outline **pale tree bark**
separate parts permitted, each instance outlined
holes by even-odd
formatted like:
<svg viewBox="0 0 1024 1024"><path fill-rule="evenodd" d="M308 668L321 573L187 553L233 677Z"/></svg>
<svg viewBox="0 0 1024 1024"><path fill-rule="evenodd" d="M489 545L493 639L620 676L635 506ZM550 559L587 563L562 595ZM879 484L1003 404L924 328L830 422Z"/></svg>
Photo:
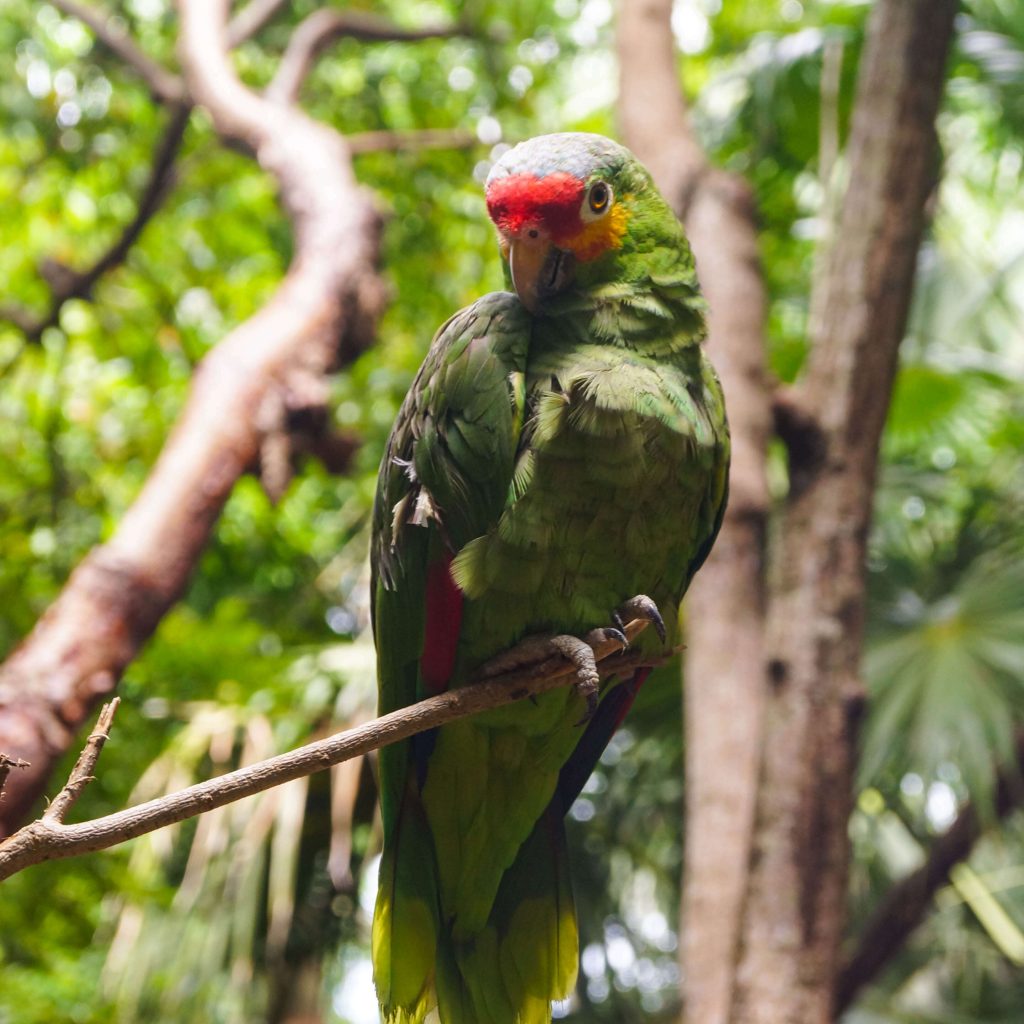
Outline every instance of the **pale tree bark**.
<svg viewBox="0 0 1024 1024"><path fill-rule="evenodd" d="M242 84L230 66L225 4L222 0L181 4L183 79L161 72L93 9L86 12L100 40L151 82L155 80L181 110L193 102L206 108L219 135L245 147L275 179L294 230L295 255L284 281L266 306L224 338L197 369L187 403L144 487L110 539L87 556L31 633L0 668L0 751L32 766L9 774L0 811L0 836L10 832L42 791L53 765L180 595L238 477L262 462L266 482L268 465L288 461L295 421L324 423L325 375L356 355L372 338L374 321L385 295L376 271L380 223L369 199L356 185L344 136L307 116L292 103L263 97Z"/></svg>
<svg viewBox="0 0 1024 1024"><path fill-rule="evenodd" d="M857 722L864 700L860 671L865 608L865 555L872 510L879 443L888 408L909 306L927 199L935 184L937 152L934 129L957 4L951 0L882 0L871 12L846 157L849 179L822 282L824 296L811 300L822 316L794 403L815 426L814 443L800 446L801 459L791 458L790 491L781 525L768 624L770 693L754 862L740 965L737 1020L813 1022L830 1020L845 910L849 842L847 834Z"/></svg>
<svg viewBox="0 0 1024 1024"><path fill-rule="evenodd" d="M766 294L759 261L752 195L744 180L710 166L692 131L680 89L670 24L671 0L625 0L620 9L617 38L621 69L619 113L624 140L646 164L684 224L696 255L698 274L709 305L708 350L720 374L727 398L733 445L729 503L723 527L710 558L693 583L686 603L685 702L685 762L687 820L681 954L689 1019L700 1024L723 1024L728 1019L751 847L762 728L764 660L764 551L768 498L764 457L771 426L770 392L765 377Z"/></svg>
<svg viewBox="0 0 1024 1024"><path fill-rule="evenodd" d="M849 181L814 309L821 310L804 379L784 394L770 395L763 371L764 287L757 266L754 228L743 186L709 168L687 122L670 47L669 0L624 0L619 21L623 135L650 167L687 224L710 309L710 352L721 370L736 452L733 507L716 552L696 583L687 621L687 835L682 948L687 1019L697 1024L824 1024L831 1019L845 906L851 778L857 720L863 701L860 671L865 599L864 562L880 436L889 403L936 156L934 128L956 5L952 0L880 0L871 13L846 159ZM790 453L790 487L766 558L764 462L770 411Z"/></svg>

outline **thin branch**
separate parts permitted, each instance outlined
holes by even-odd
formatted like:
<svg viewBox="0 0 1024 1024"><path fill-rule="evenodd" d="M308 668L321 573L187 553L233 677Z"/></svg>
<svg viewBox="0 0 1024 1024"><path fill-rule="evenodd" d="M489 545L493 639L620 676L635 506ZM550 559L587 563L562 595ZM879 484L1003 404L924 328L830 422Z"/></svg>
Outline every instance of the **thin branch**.
<svg viewBox="0 0 1024 1024"><path fill-rule="evenodd" d="M459 26L428 26L415 29L404 29L376 16L351 10L321 9L310 15L301 22L292 34L276 74L266 90L267 97L281 103L295 103L303 82L310 72L317 56L330 44L340 38L351 38L365 42L382 41L417 41L435 38L448 38L465 33L465 29Z"/></svg>
<svg viewBox="0 0 1024 1024"><path fill-rule="evenodd" d="M525 668L503 673L400 709L349 730L140 805L83 824L63 825L60 819L83 785L83 778L92 771L105 735L93 745L102 729L100 725L58 800L69 792L58 813L48 814L24 827L0 845L0 881L33 864L104 849L303 776L308 775L443 724L569 684L576 679L576 668L561 657L548 657ZM607 640L593 647L602 677L666 661L674 652L652 657L639 652L623 652L617 640ZM646 622L633 620L624 630L631 641L646 627Z"/></svg>
<svg viewBox="0 0 1024 1024"><path fill-rule="evenodd" d="M367 131L346 136L346 141L351 152L355 155L377 152L390 152L408 150L435 149L465 149L480 145L480 140L475 133L461 130L425 129L406 131Z"/></svg>
<svg viewBox="0 0 1024 1024"><path fill-rule="evenodd" d="M128 33L99 11L76 0L52 0L53 5L67 15L78 19L90 28L100 43L130 66L144 81L157 101L167 105L177 105L187 102L186 88L182 79L165 68L146 54L131 37Z"/></svg>
<svg viewBox="0 0 1024 1024"><path fill-rule="evenodd" d="M47 314L37 318L26 311L12 306L0 306L0 318L11 321L23 331L28 341L37 342L46 329L58 323L62 307L69 299L89 297L96 282L106 273L123 262L149 221L159 209L168 191L177 157L189 119L191 108L186 104L176 104L167 127L156 148L148 179L139 200L135 215L114 241L91 266L79 271L52 260L46 261L42 270L51 288L51 303Z"/></svg>
<svg viewBox="0 0 1024 1024"><path fill-rule="evenodd" d="M264 28L287 2L287 0L252 0L230 20L227 31L227 40L230 47L235 48L254 36Z"/></svg>
<svg viewBox="0 0 1024 1024"><path fill-rule="evenodd" d="M111 701L103 706L94 729L80 755L65 786L44 812L43 819L51 823L62 824L68 812L78 799L84 789L94 778L93 774L104 744L108 738L115 714L120 703L120 697L114 697Z"/></svg>
<svg viewBox="0 0 1024 1024"><path fill-rule="evenodd" d="M853 1003L861 989L872 982L890 963L931 910L935 894L949 882L949 874L955 865L967 859L985 830L1024 804L1024 791L1020 774L1024 769L1024 731L1017 736L1015 765L1000 773L994 804L994 813L989 819L980 815L975 805L969 803L964 806L951 826L929 846L926 863L891 886L858 935L856 948L841 967L837 975L834 999L834 1015L837 1020Z"/></svg>

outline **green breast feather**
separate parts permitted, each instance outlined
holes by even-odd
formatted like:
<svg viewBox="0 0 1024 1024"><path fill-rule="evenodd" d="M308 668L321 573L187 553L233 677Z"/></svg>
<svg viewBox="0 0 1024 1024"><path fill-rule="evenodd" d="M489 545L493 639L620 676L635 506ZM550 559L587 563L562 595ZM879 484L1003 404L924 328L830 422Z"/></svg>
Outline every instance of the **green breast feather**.
<svg viewBox="0 0 1024 1024"><path fill-rule="evenodd" d="M598 136L562 135L530 140L505 155L488 181L488 201L517 292L487 295L451 319L437 334L395 423L381 467L374 517L373 612L382 714L468 680L478 665L530 634L581 634L610 622L615 608L638 593L654 598L672 634L682 594L713 544L725 505L729 444L721 390L702 349L703 310L688 244L642 167L623 148ZM548 1024L551 1001L568 997L576 980L577 935L561 816L617 723L620 698L614 679L590 723L578 725L585 705L570 687L443 727L379 752L385 838L373 932L374 977L387 1024L420 1024L435 1006L442 1024Z"/></svg>

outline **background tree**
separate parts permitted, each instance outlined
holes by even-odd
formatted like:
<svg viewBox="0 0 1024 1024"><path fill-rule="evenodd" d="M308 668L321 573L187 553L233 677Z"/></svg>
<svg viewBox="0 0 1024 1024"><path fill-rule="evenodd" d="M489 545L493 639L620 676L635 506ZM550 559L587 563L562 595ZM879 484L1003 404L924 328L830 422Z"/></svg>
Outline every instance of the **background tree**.
<svg viewBox="0 0 1024 1024"><path fill-rule="evenodd" d="M958 20L932 159L925 134L884 174L907 125L926 130L942 84L942 4L843 4L647 2L619 6L620 128L677 201L697 248L739 451L730 526L691 603L685 746L676 674L658 673L574 810L584 950L576 1020L644 1020L678 1016L676 943L684 944L684 989L691 1020L828 1020L830 999L853 1020L1018 1020L1024 947L1019 822L991 827L1017 804L1023 576L1020 567L1021 188L1024 44L1019 4L975 0ZM0 750L23 727L44 741L44 767L123 669L121 719L80 812L95 815L372 715L372 656L365 639L365 528L375 467L387 428L428 340L423 330L501 280L478 184L503 141L565 127L613 131L611 8L605 2L388 6L389 27L344 8L258 1L234 12L229 33L244 99L211 29L156 0L88 7L12 2L0 17L0 90L11 128L0 137L0 192L5 210L0 368L1 649L29 640L5 665ZM1 1014L13 1020L369 1020L365 906L376 844L371 766L360 760L83 861L38 866L4 883ZM843 713L856 711L860 620L865 619L867 703L850 819L852 751ZM155 457L177 418L172 450L191 435L208 458L183 475ZM873 497L873 433L881 429L895 344L906 334ZM382 268L395 297L376 332L375 216L383 212ZM681 932L671 909L679 897L684 745L688 890ZM295 203L311 167L295 155L334 154L313 183L324 205ZM272 318L300 278L325 302L289 305L285 331ZM926 226L907 331L901 320L921 220ZM884 300L862 306L878 327L845 309L880 279ZM848 826L852 843L845 953L839 963ZM835 369L826 360L858 342L867 356ZM215 20L219 4L183 4L179 12ZM665 112L652 148L642 115ZM11 788L0 812L9 826L20 813ZM885 251L903 254L900 272L883 272ZM861 255L875 210L883 229ZM681 83L667 28L684 53ZM819 560L831 544L844 571ZM65 589L32 638L32 622ZM867 606L859 596L866 542Z"/></svg>

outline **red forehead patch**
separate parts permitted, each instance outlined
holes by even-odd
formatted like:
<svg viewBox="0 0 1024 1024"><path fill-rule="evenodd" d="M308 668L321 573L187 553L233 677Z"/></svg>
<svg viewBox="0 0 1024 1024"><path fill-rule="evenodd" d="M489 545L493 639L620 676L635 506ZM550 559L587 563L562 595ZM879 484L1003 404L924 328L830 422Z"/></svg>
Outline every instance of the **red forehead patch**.
<svg viewBox="0 0 1024 1024"><path fill-rule="evenodd" d="M519 233L529 223L541 223L550 233L554 241L577 234L583 226L579 213L584 191L584 183L567 172L557 172L541 177L530 174L517 174L499 178L492 182L487 191L487 207L492 220L501 231L510 234Z"/></svg>

